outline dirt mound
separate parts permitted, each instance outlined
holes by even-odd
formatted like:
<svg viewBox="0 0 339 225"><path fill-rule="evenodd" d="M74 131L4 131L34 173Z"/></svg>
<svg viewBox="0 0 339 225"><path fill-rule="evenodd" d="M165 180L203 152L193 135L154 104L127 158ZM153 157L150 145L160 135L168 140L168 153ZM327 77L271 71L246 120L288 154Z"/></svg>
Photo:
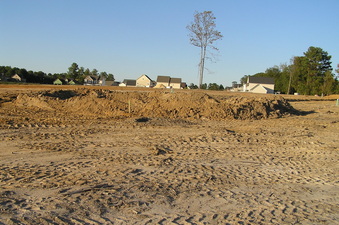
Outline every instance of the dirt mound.
<svg viewBox="0 0 339 225"><path fill-rule="evenodd" d="M14 102L17 106L22 107L38 108L45 110L52 110L71 115L94 116L117 118L134 117L157 118L186 119L209 119L213 120L236 119L246 120L247 119L277 118L295 111L284 98L277 96L258 97L216 96L212 96L204 93L184 92L171 93L160 91L147 92L127 91L98 90L78 89L78 90L56 91L46 91L37 93L19 94L17 98Z"/></svg>
<svg viewBox="0 0 339 225"><path fill-rule="evenodd" d="M45 101L45 99L43 99L41 95L36 96L36 95L20 94L16 97L18 98L14 101L16 105L23 107L34 107L42 109L53 110L53 109L48 102Z"/></svg>

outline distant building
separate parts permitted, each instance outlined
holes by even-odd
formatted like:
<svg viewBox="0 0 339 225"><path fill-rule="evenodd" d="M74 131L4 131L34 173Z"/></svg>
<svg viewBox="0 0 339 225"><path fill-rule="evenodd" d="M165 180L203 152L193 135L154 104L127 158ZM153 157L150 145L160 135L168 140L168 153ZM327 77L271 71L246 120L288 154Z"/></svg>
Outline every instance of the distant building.
<svg viewBox="0 0 339 225"><path fill-rule="evenodd" d="M112 86L119 86L121 83L122 82L114 81L112 84Z"/></svg>
<svg viewBox="0 0 339 225"><path fill-rule="evenodd" d="M174 88L175 89L181 89L181 83L182 79L180 78L171 78L170 81L170 87Z"/></svg>
<svg viewBox="0 0 339 225"><path fill-rule="evenodd" d="M136 81L136 86L139 87L154 87L155 85L155 81L154 81L145 74L141 75Z"/></svg>
<svg viewBox="0 0 339 225"><path fill-rule="evenodd" d="M164 88L170 87L170 76L158 76L157 78L157 82L156 86L159 87L166 87Z"/></svg>
<svg viewBox="0 0 339 225"><path fill-rule="evenodd" d="M55 85L62 85L63 84L61 80L60 79L56 79L53 83Z"/></svg>
<svg viewBox="0 0 339 225"><path fill-rule="evenodd" d="M124 79L123 82L120 83L119 86L128 87L128 86L133 87L137 86L136 85L136 80L128 79Z"/></svg>
<svg viewBox="0 0 339 225"><path fill-rule="evenodd" d="M104 76L99 76L98 85L101 86L106 86L106 77Z"/></svg>
<svg viewBox="0 0 339 225"><path fill-rule="evenodd" d="M17 74L16 74L14 75L10 78L12 81L18 82L21 82L22 81L21 77Z"/></svg>
<svg viewBox="0 0 339 225"><path fill-rule="evenodd" d="M186 89L188 87L186 82L182 82L181 85L181 89Z"/></svg>
<svg viewBox="0 0 339 225"><path fill-rule="evenodd" d="M99 77L94 75L89 75L85 77L84 81L84 85L97 85L98 83Z"/></svg>
<svg viewBox="0 0 339 225"><path fill-rule="evenodd" d="M106 77L103 76L89 75L85 77L84 81L84 85L91 85L102 86L106 86Z"/></svg>
<svg viewBox="0 0 339 225"><path fill-rule="evenodd" d="M10 76L3 75L5 74L3 73L1 74L0 75L0 81L16 82L26 82L26 79L23 78L17 74Z"/></svg>
<svg viewBox="0 0 339 225"><path fill-rule="evenodd" d="M250 76L247 78L247 82L243 87L243 91L248 92L257 93L274 94L274 78L266 77L258 77Z"/></svg>
<svg viewBox="0 0 339 225"><path fill-rule="evenodd" d="M182 79L180 78L172 78L169 76L158 76L157 78L157 82L156 87L161 88L170 88L179 89L183 88L182 85Z"/></svg>
<svg viewBox="0 0 339 225"><path fill-rule="evenodd" d="M115 81L107 81L106 79L105 84L105 86L113 86L114 82Z"/></svg>
<svg viewBox="0 0 339 225"><path fill-rule="evenodd" d="M226 90L234 92L239 92L243 91L243 85L241 84L235 83L237 82L232 82L232 87L225 87L225 91Z"/></svg>
<svg viewBox="0 0 339 225"><path fill-rule="evenodd" d="M72 80L71 80L67 83L70 85L75 85L76 83Z"/></svg>

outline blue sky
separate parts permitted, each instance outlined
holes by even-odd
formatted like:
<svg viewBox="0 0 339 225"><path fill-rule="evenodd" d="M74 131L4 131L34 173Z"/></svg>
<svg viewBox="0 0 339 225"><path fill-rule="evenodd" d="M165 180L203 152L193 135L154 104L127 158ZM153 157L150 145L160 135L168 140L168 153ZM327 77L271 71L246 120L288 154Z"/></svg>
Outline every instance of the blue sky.
<svg viewBox="0 0 339 225"><path fill-rule="evenodd" d="M233 80L239 82L241 76L264 72L267 68L289 62L293 56L300 56L311 46L320 47L332 56L332 67L336 68L339 61L339 12L339 0L231 0L115 0L0 0L0 65L16 67L49 73L61 73L67 71L69 66L74 62L83 67L114 74L116 80L135 79L144 73L156 80L157 75L168 75L172 77L180 77L188 83L198 83L199 48L190 45L186 27L193 19L194 12L213 11L216 18L217 29L225 36L214 44L220 49L215 62L207 62L204 79L205 83L216 83L230 86Z"/></svg>

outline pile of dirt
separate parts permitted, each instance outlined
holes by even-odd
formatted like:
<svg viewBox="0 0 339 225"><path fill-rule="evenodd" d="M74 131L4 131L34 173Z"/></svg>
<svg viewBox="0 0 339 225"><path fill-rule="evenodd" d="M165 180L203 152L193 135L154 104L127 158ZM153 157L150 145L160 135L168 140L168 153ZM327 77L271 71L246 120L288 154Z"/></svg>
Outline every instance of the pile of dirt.
<svg viewBox="0 0 339 225"><path fill-rule="evenodd" d="M76 90L66 90L48 91L19 94L13 102L18 108L29 108L32 110L37 109L45 111L53 111L67 115L95 116L99 117L108 118L142 117L155 118L186 119L208 119L213 120L236 119L246 120L247 119L258 119L275 118L296 112L292 106L283 98L279 96L252 97L236 96L212 96L205 93L189 92L180 92L172 93L160 91L149 92L100 90L78 89Z"/></svg>

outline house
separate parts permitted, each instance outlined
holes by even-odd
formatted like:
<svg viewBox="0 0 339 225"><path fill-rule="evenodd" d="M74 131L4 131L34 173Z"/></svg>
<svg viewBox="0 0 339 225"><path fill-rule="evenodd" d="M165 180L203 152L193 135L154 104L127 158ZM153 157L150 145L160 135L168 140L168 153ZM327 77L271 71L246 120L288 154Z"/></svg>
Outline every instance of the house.
<svg viewBox="0 0 339 225"><path fill-rule="evenodd" d="M67 83L70 85L75 85L75 82L72 80L71 80Z"/></svg>
<svg viewBox="0 0 339 225"><path fill-rule="evenodd" d="M235 82L236 83L232 83L232 87L226 88L224 89L226 89L233 92L239 92L243 91L244 85L240 84L239 84Z"/></svg>
<svg viewBox="0 0 339 225"><path fill-rule="evenodd" d="M171 80L170 76L158 76L157 78L157 82L156 86L158 87L162 87L162 86L166 87L170 87L170 78Z"/></svg>
<svg viewBox="0 0 339 225"><path fill-rule="evenodd" d="M53 83L55 85L62 85L63 84L61 80L60 79L56 79Z"/></svg>
<svg viewBox="0 0 339 225"><path fill-rule="evenodd" d="M15 82L26 82L26 79L22 78L17 74L10 76L3 75L5 74L3 73L1 74L0 75L0 81Z"/></svg>
<svg viewBox="0 0 339 225"><path fill-rule="evenodd" d="M181 85L181 89L187 89L188 87L186 83L187 82L182 82Z"/></svg>
<svg viewBox="0 0 339 225"><path fill-rule="evenodd" d="M121 86L126 87L131 86L135 87L136 85L136 80L128 79L124 79L122 83L119 84L119 86Z"/></svg>
<svg viewBox="0 0 339 225"><path fill-rule="evenodd" d="M155 82L151 79L145 74L141 75L136 81L136 86L139 87L153 87L155 86Z"/></svg>
<svg viewBox="0 0 339 225"><path fill-rule="evenodd" d="M94 75L89 75L85 77L84 81L84 85L94 85L98 84L98 81L99 77Z"/></svg>
<svg viewBox="0 0 339 225"><path fill-rule="evenodd" d="M85 77L84 81L84 85L90 85L105 86L106 84L106 77L103 76L89 75Z"/></svg>
<svg viewBox="0 0 339 225"><path fill-rule="evenodd" d="M13 75L10 79L13 81L17 82L21 82L22 79L21 78L18 74L14 74L16 75Z"/></svg>
<svg viewBox="0 0 339 225"><path fill-rule="evenodd" d="M170 87L174 88L175 89L181 89L181 78L171 78L170 81Z"/></svg>
<svg viewBox="0 0 339 225"><path fill-rule="evenodd" d="M258 77L250 76L247 78L247 82L243 87L243 91L248 92L257 93L274 94L274 78L268 77Z"/></svg>
<svg viewBox="0 0 339 225"><path fill-rule="evenodd" d="M112 86L118 86L122 83L115 81L114 81L112 84ZM106 83L107 83L107 82L106 81Z"/></svg>
<svg viewBox="0 0 339 225"><path fill-rule="evenodd" d="M104 76L99 76L98 83L99 86L106 86L106 77Z"/></svg>
<svg viewBox="0 0 339 225"><path fill-rule="evenodd" d="M7 81L12 82L26 82L26 80L21 78L18 74L16 74L14 75L9 78L7 78Z"/></svg>
<svg viewBox="0 0 339 225"><path fill-rule="evenodd" d="M160 88L163 87L169 88L180 89L182 88L182 79L180 78L172 78L169 76L158 76L157 79L157 83L156 87Z"/></svg>
<svg viewBox="0 0 339 225"><path fill-rule="evenodd" d="M105 86L113 86L114 82L115 81L105 81Z"/></svg>

